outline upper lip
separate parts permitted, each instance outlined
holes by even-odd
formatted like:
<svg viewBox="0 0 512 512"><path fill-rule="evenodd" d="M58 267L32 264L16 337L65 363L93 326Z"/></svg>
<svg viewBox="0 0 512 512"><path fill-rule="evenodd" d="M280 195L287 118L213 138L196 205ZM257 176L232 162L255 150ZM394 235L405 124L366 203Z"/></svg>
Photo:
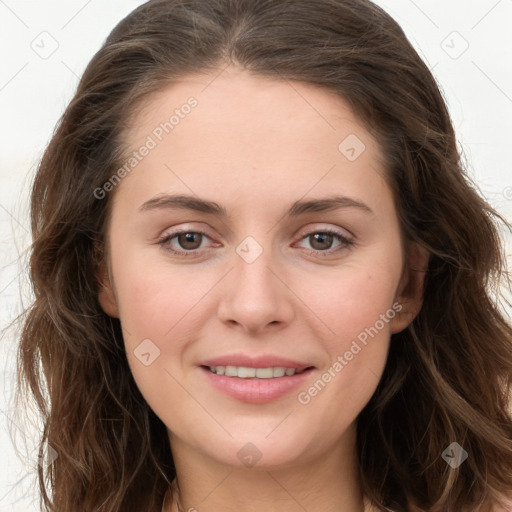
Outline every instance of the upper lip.
<svg viewBox="0 0 512 512"><path fill-rule="evenodd" d="M244 354L230 354L206 360L200 363L201 366L232 366L239 367L262 368L276 367L293 368L297 370L305 370L313 365L274 355L267 355L251 356Z"/></svg>

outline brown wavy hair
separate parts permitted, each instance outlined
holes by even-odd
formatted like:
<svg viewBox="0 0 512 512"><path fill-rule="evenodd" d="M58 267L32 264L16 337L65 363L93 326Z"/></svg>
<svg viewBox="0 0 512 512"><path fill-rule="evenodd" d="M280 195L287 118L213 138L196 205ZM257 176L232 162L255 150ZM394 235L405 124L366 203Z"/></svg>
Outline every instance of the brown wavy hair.
<svg viewBox="0 0 512 512"><path fill-rule="evenodd" d="M470 512L504 497L512 487L512 420L509 407L512 375L512 330L501 307L503 280L510 287L500 236L500 224L512 228L482 197L464 169L447 108L434 78L396 22L369 0L152 0L137 8L114 28L83 74L76 93L64 113L38 167L31 194L32 244L29 274L36 298L24 317L18 356L18 388L26 400L34 397L45 423L39 450L49 445L59 454L53 464L38 469L42 508L58 512L160 512L164 494L175 474L166 427L145 402L134 381L127 363L119 320L105 315L98 301L98 268L106 254L105 235L115 191L100 200L94 194L124 162L121 134L149 96L190 72L217 71L230 63L257 75L308 83L341 95L380 144L385 154L387 173L405 239L419 244L430 253L421 311L407 329L392 336L387 364L377 390L358 418L357 446L363 492L380 511ZM470 454L467 460L454 470L443 459L441 453L455 440Z"/></svg>

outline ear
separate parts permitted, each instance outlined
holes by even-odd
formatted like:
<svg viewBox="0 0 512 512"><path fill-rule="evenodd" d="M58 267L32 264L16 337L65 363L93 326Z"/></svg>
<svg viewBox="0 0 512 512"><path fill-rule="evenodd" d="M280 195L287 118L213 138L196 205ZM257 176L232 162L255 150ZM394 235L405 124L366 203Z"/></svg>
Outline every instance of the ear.
<svg viewBox="0 0 512 512"><path fill-rule="evenodd" d="M429 256L428 251L414 242L409 243L406 263L402 275L395 297L395 303L399 303L401 308L391 321L391 333L398 333L410 325L421 309L423 302L424 279L428 268Z"/></svg>
<svg viewBox="0 0 512 512"><path fill-rule="evenodd" d="M97 268L97 279L99 287L98 292L98 300L104 312L108 315L115 318L119 318L119 312L116 297L107 259L104 255L104 253L96 247L96 252L99 256L99 262Z"/></svg>

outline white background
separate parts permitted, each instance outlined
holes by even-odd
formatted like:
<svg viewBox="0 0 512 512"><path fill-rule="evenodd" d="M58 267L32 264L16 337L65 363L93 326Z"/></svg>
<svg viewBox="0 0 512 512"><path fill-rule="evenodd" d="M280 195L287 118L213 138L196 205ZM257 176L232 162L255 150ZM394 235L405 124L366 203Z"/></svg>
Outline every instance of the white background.
<svg viewBox="0 0 512 512"><path fill-rule="evenodd" d="M12 396L15 374L16 331L4 329L10 320L31 300L25 276L27 249L30 242L28 214L28 195L30 182L37 163L58 119L72 96L80 76L88 62L117 22L142 2L135 0L74 0L46 1L0 0L0 48L2 63L0 70L1 151L0 156L0 328L0 451L0 512L33 512L38 510L34 469L38 464L32 448L37 438L35 429L23 424L15 414ZM377 0L377 4L385 8L400 24L433 71L445 94L470 174L490 203L508 218L512 215L512 0ZM25 461L19 460L13 447L12 437L17 439ZM53 47L57 48L50 56L44 55ZM510 237L507 251L510 256Z"/></svg>

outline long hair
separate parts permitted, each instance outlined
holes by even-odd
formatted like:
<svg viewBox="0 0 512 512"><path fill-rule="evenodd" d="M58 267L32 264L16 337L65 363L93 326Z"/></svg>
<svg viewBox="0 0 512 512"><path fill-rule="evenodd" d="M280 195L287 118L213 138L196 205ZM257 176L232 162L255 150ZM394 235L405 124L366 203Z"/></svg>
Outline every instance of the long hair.
<svg viewBox="0 0 512 512"><path fill-rule="evenodd" d="M135 383L127 363L119 320L105 314L99 304L97 270L106 253L105 234L115 190L100 198L95 193L123 164L122 134L146 99L187 73L220 70L230 62L255 75L313 84L344 98L384 150L386 172L405 239L422 245L430 255L420 312L407 329L392 336L384 374L372 398L359 415L357 423L357 449L363 491L380 511L408 512L415 507L434 512L475 511L479 504L502 498L512 488L512 420L509 408L512 374L512 329L501 309L499 285L507 275L498 225L511 226L481 197L462 164L449 114L436 82L395 21L369 0L152 0L137 8L117 25L86 68L75 95L62 116L37 170L31 193L32 243L29 274L36 299L26 312L18 354L18 384L20 392L35 398L44 422L40 451L49 445L59 455L52 465L38 467L42 507L57 512L159 512L165 491L175 474L166 428L144 400ZM469 454L457 468L447 464L442 454L455 441Z"/></svg>

